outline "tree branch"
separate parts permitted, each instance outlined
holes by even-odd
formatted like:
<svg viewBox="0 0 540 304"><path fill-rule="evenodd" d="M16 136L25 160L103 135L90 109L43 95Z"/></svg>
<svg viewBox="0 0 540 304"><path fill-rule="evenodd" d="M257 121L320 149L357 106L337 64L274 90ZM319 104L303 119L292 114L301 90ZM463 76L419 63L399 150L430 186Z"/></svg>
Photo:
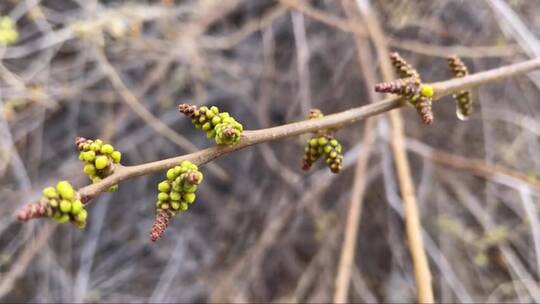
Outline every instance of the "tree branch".
<svg viewBox="0 0 540 304"><path fill-rule="evenodd" d="M113 174L99 182L80 188L78 192L85 203L114 185L131 178L160 172L179 164L184 160L188 160L198 165L207 163L220 156L257 144L286 138L327 128L339 129L358 122L368 117L374 116L408 104L397 97L391 97L381 101L319 118L292 123L270 128L244 132L239 142L232 146L215 146L192 153L152 162L131 166L118 166ZM475 74L462 78L433 83L435 90L435 98L440 98L451 94L457 91L471 88L495 81L526 73L540 68L540 58L530 60Z"/></svg>

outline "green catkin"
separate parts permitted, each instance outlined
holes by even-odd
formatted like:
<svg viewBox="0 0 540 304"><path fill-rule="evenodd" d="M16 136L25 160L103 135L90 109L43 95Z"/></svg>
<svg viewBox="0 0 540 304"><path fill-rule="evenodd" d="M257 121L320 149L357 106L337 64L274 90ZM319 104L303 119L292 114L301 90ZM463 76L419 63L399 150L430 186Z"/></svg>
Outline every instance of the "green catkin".
<svg viewBox="0 0 540 304"><path fill-rule="evenodd" d="M204 178L198 167L194 164L188 161L183 161L180 165L170 169L166 173L166 179L158 184L158 193L156 205L156 218L150 234L151 241L156 241L164 231L172 218L176 215L187 210L192 203L196 200L196 194L197 186L202 182Z"/></svg>
<svg viewBox="0 0 540 304"><path fill-rule="evenodd" d="M452 95L456 103L456 114L459 119L464 120L468 119L472 113L473 108L472 103L472 94L470 90L463 90ZM464 63L460 58L455 55L448 57L448 65L452 72L455 78L460 78L464 77L469 74L467 66Z"/></svg>
<svg viewBox="0 0 540 304"><path fill-rule="evenodd" d="M342 146L334 136L329 134L328 130L323 130L314 136L308 139L305 146L302 162L302 170L309 170L316 161L322 156L325 160L325 162L329 168L333 173L339 173L342 168L343 155L342 154ZM309 114L309 119L316 119L324 116L322 112L317 109L312 109Z"/></svg>
<svg viewBox="0 0 540 304"><path fill-rule="evenodd" d="M206 106L198 107L194 105L185 104L181 104L178 108L180 112L192 119L192 122L196 128L201 129L206 132L207 138L213 138L218 145L232 145L238 142L243 131L243 126L231 116L226 112L220 112L216 106L212 106L209 108Z"/></svg>
<svg viewBox="0 0 540 304"><path fill-rule="evenodd" d="M77 137L75 141L77 148L80 152L79 159L84 162L83 172L95 183L99 182L106 177L113 173L115 165L119 165L121 158L121 153L115 150L113 146L104 142L100 139L92 140L80 137ZM113 185L107 190L110 192L114 192L118 189L118 185Z"/></svg>

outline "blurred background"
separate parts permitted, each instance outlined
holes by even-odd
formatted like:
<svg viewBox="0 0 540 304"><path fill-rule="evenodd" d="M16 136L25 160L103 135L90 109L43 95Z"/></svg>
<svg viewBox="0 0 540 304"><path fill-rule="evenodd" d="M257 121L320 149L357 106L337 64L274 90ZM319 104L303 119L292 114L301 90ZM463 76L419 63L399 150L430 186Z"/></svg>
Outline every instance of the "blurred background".
<svg viewBox="0 0 540 304"><path fill-rule="evenodd" d="M286 0L114 1L80 0L1 0L0 15L9 17L16 35L0 33L0 84L0 300L11 302L210 302L332 302L350 202L360 199L351 195L357 156L371 152L367 171L361 177L367 185L360 221L354 227L358 234L348 296L352 302L415 301L414 273L404 233L403 210L389 142L390 126L386 116L378 116L373 132L375 141L368 147L362 145L364 121L336 133L345 148L345 167L340 175L332 175L320 162L307 173L300 169L305 136L259 145L222 157L202 168L206 178L190 211L175 218L161 240L151 244L148 236L154 217L156 186L165 173L131 179L121 184L118 192L102 194L89 205L89 224L84 230L45 219L22 224L14 220L14 211L40 197L42 188L66 178L79 188L89 183L73 143L75 136L104 139L123 152L122 164L133 165L187 153L213 145L176 110L177 103L213 104L233 114L250 130L303 120L312 107L330 114L384 98L371 92L373 83L382 80L376 52L366 28L366 11L381 26L390 51L398 51L418 69L426 82L450 79L445 57L454 53L462 57L472 73L540 56L540 2L527 0L451 1ZM540 302L540 226L537 213L540 206L540 75L533 74L487 85L474 91L475 111L470 120L458 121L451 96L434 104L435 124L425 128L412 108L401 110L405 122L406 144L422 219L423 235L437 301Z"/></svg>

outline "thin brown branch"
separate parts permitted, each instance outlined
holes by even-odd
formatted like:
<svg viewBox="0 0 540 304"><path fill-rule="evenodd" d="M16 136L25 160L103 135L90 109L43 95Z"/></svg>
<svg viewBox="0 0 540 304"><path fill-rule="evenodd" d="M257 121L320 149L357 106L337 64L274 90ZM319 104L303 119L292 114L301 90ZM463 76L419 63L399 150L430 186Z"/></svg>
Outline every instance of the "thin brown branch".
<svg viewBox="0 0 540 304"><path fill-rule="evenodd" d="M322 118L307 120L270 128L244 132L239 142L232 146L215 146L189 154L133 166L119 166L114 173L100 182L80 188L79 192L86 201L105 191L112 186L130 178L164 171L179 164L185 159L199 165L204 164L220 156L260 143L272 141L307 133L326 128L342 128L365 119L406 105L399 97L391 97L375 103L350 109L339 113L328 115ZM463 78L435 83L434 85L437 98L443 97L457 91L529 72L536 69L540 69L540 57L532 60L506 66L496 69L471 75Z"/></svg>
<svg viewBox="0 0 540 304"><path fill-rule="evenodd" d="M270 128L244 132L239 142L232 146L215 146L192 153L175 157L133 166L118 166L113 174L99 182L80 188L79 193L86 203L97 195L105 191L112 186L134 177L160 172L179 164L185 159L199 165L207 163L220 156L257 144L286 138L315 131L321 129L330 128L339 129L358 122L362 120L406 105L399 97L391 97L378 102L363 106L350 109L339 113L328 115L322 118L297 122ZM436 94L436 98L440 98L457 91L466 89L529 72L540 68L540 58L530 60L467 76L463 78L439 82L433 84Z"/></svg>

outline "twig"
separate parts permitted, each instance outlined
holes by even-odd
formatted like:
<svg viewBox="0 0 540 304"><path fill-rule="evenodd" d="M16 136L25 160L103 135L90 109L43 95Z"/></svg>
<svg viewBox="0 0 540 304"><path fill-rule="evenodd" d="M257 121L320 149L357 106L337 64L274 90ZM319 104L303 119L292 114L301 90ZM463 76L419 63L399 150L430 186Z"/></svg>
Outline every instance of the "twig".
<svg viewBox="0 0 540 304"><path fill-rule="evenodd" d="M302 121L265 129L244 132L239 142L232 146L215 146L192 153L161 160L133 166L119 166L113 174L99 182L79 189L80 195L87 201L106 190L113 185L134 177L146 175L164 171L179 164L185 159L199 165L204 164L220 156L257 144L286 138L327 128L342 128L365 119L406 105L397 97L391 97L378 102L329 115L322 118ZM506 66L496 69L471 75L460 79L440 82L434 84L437 98L452 94L454 92L468 88L526 73L536 69L540 69L540 57L532 60Z"/></svg>

